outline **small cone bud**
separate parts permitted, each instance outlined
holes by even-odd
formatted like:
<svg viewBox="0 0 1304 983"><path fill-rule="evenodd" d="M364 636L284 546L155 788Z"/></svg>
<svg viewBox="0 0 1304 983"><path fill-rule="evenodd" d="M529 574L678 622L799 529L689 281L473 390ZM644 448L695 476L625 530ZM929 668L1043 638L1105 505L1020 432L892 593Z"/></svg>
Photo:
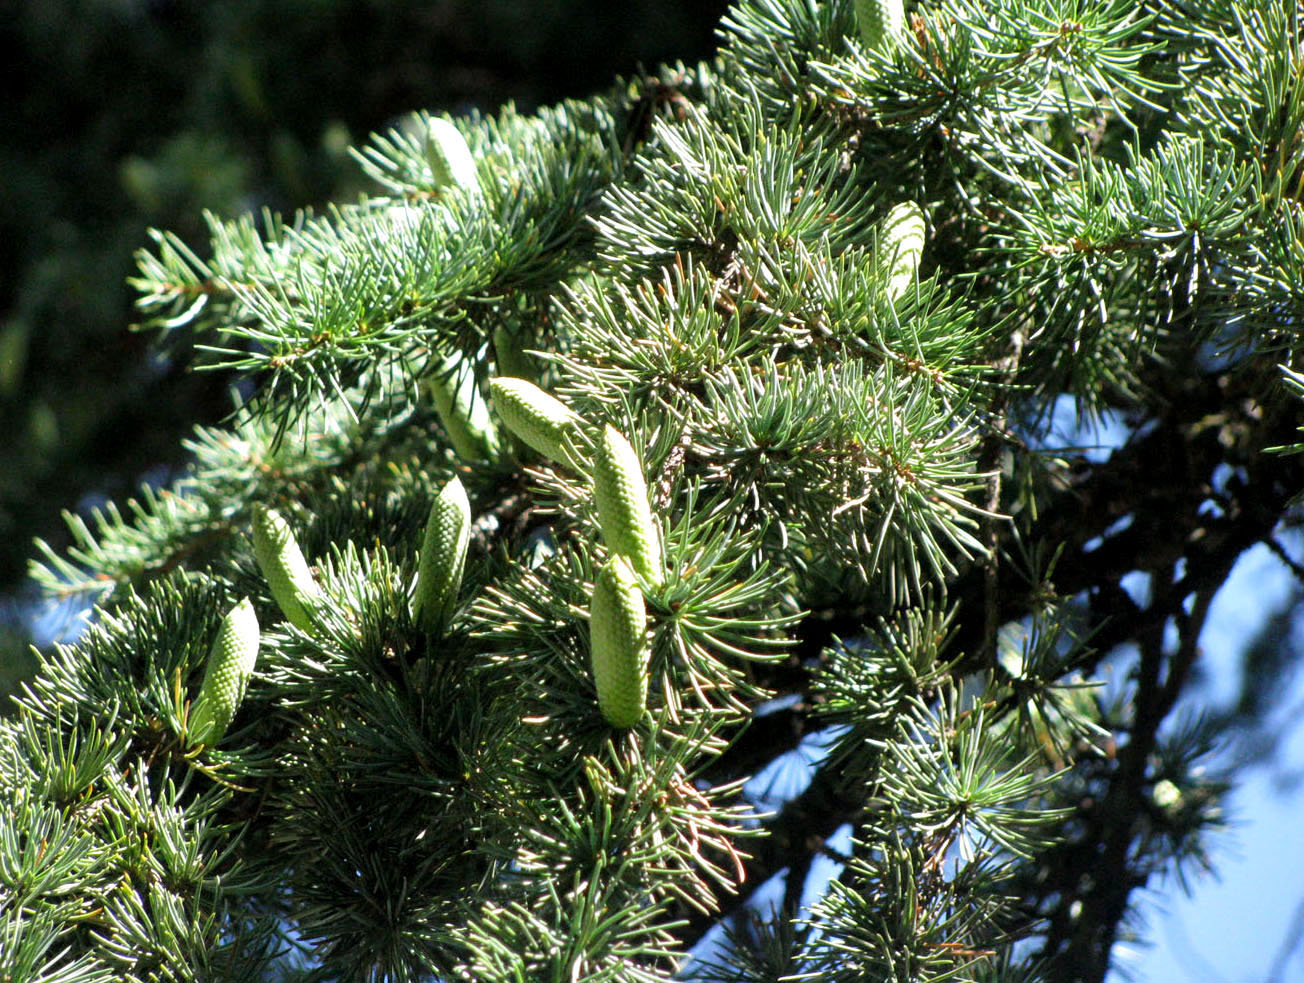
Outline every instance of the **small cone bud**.
<svg viewBox="0 0 1304 983"><path fill-rule="evenodd" d="M617 555L598 574L591 599L590 622L591 658L600 709L605 719L614 727L629 728L638 722L645 711L648 687L646 620L645 602L633 571L622 557Z"/></svg>
<svg viewBox="0 0 1304 983"><path fill-rule="evenodd" d="M906 34L906 21L903 0L855 0L855 14L862 38L867 48L875 48L896 43Z"/></svg>
<svg viewBox="0 0 1304 983"><path fill-rule="evenodd" d="M215 745L221 741L242 700L256 661L259 644L259 626L251 601L247 597L232 608L223 620L211 649L202 686L189 714L187 731L191 742Z"/></svg>
<svg viewBox="0 0 1304 983"><path fill-rule="evenodd" d="M887 215L881 228L878 250L879 262L886 279L886 291L890 300L895 302L907 293L915 282L926 238L926 220L920 207L915 202L904 202L894 207Z"/></svg>
<svg viewBox="0 0 1304 983"><path fill-rule="evenodd" d="M431 168L436 188L456 187L478 194L480 190L475 162L465 139L455 125L441 118L431 118L427 132L426 151L427 161Z"/></svg>
<svg viewBox="0 0 1304 983"><path fill-rule="evenodd" d="M638 455L625 437L610 426L606 426L596 451L593 467L593 487L603 538L609 550L626 558L632 568L648 582L659 586L663 581L663 562L659 534L651 513L647 487Z"/></svg>
<svg viewBox="0 0 1304 983"><path fill-rule="evenodd" d="M440 492L431 507L424 535L415 590L414 616L419 628L431 635L441 635L454 613L463 574L470 533L471 519L470 504L464 488L455 476Z"/></svg>
<svg viewBox="0 0 1304 983"><path fill-rule="evenodd" d="M255 557L260 569L267 581L273 597L287 620L302 630L309 631L313 625L309 611L321 593L287 521L276 510L256 504L253 511L253 540Z"/></svg>

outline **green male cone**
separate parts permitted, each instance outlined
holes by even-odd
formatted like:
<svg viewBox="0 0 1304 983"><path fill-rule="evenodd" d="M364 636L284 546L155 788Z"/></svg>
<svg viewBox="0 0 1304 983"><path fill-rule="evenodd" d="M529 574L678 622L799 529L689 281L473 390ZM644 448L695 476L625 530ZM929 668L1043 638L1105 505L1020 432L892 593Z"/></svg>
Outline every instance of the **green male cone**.
<svg viewBox="0 0 1304 983"><path fill-rule="evenodd" d="M432 171L436 188L457 187L476 194L480 192L475 162L464 137L454 124L441 118L432 118L429 122L425 149L427 161Z"/></svg>
<svg viewBox="0 0 1304 983"><path fill-rule="evenodd" d="M490 386L495 410L509 430L525 444L546 457L581 471L581 465L575 452L577 443L582 437L580 417L560 401L527 380L513 377L500 377L492 380Z"/></svg>
<svg viewBox="0 0 1304 983"><path fill-rule="evenodd" d="M259 626L252 602L247 597L233 607L223 620L211 649L200 691L191 708L187 730L190 742L215 745L221 741L242 700L256 661L259 644Z"/></svg>
<svg viewBox="0 0 1304 983"><path fill-rule="evenodd" d="M419 563L414 602L414 616L419 627L428 634L437 636L444 631L454 612L462 578L469 541L471 521L470 503L463 486L455 476L443 488L432 505L427 522Z"/></svg>
<svg viewBox="0 0 1304 983"><path fill-rule="evenodd" d="M469 362L457 355L444 359L429 380L428 387L435 409L456 453L468 464L491 462L498 458L500 444L497 429L489 415L487 406L477 387L473 370Z"/></svg>
<svg viewBox="0 0 1304 983"><path fill-rule="evenodd" d="M905 35L906 23L903 0L855 0L855 14L862 38L867 48L875 48L898 41Z"/></svg>
<svg viewBox="0 0 1304 983"><path fill-rule="evenodd" d="M288 621L305 632L311 630L313 622L309 612L320 595L320 590L287 521L274 509L258 504L253 509L253 536L254 552L257 563L267 581L273 597Z"/></svg>
<svg viewBox="0 0 1304 983"><path fill-rule="evenodd" d="M897 205L886 216L880 230L877 261L886 277L888 298L895 302L907 293L916 280L926 238L926 220L922 210L915 202L908 201Z"/></svg>
<svg viewBox="0 0 1304 983"><path fill-rule="evenodd" d="M598 574L591 599L590 620L591 659L600 710L607 721L614 727L627 728L634 726L644 715L648 690L648 648L646 638L646 612L644 598L633 571L622 556L616 554Z"/></svg>
<svg viewBox="0 0 1304 983"><path fill-rule="evenodd" d="M525 353L526 334L524 330L500 326L494 329L491 338L493 345L499 376L520 378L530 380L538 374L532 357Z"/></svg>
<svg viewBox="0 0 1304 983"><path fill-rule="evenodd" d="M651 513L647 488L638 454L620 432L608 425L604 429L595 454L593 469L593 487L603 539L611 553L624 556L634 570L650 583L659 586L663 581L663 562L659 534Z"/></svg>

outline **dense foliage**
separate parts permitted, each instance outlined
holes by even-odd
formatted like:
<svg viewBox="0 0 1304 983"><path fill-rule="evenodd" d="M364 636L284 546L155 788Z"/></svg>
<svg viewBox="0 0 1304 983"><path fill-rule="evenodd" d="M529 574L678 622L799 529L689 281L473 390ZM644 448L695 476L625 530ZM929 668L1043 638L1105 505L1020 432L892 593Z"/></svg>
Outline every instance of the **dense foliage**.
<svg viewBox="0 0 1304 983"><path fill-rule="evenodd" d="M33 537L67 543L58 511L129 493L144 475L157 482L185 463L178 443L195 423L217 423L229 409L226 378L189 372L190 352L178 334L175 357L160 358L148 334L122 330L132 316L131 258L150 224L168 228L193 245L205 243L203 209L228 215L265 206L285 210L355 197L363 183L347 147L416 107L496 106L510 99L530 108L607 85L614 74L667 58L707 54L725 0L629 0L618 8L601 0L395 0L322 0L288 5L280 0L42 0L7 4L0 28L0 53L12 77L0 131L0 409L0 595L12 594L25 572ZM0 692L8 693L5 659L0 656Z"/></svg>
<svg viewBox="0 0 1304 983"><path fill-rule="evenodd" d="M937 0L900 12L850 0L740 0L726 15L713 62L665 67L587 100L453 120L467 147L420 113L357 151L376 194L314 215L210 218L207 253L158 232L133 285L156 328L195 337L196 365L241 375L233 425L196 429L186 477L73 525L74 548L46 551L37 576L52 595L97 598L95 625L45 659L0 744L0 976L17 979L663 980L717 924L731 941L688 969L715 980L1103 980L1137 892L1156 876L1205 864L1223 785L1198 767L1214 731L1171 715L1195 668L1208 605L1239 555L1292 525L1301 476L1297 322L1304 311L1304 76L1296 9L1281 0L1175 3ZM1131 436L1109 456L1052 445L1055 408L1125 420ZM748 778L805 753L809 779L768 808ZM839 868L813 907L801 902L818 857ZM743 904L773 877L782 885L773 908ZM252 632L245 597L257 613L257 663L243 670ZM849 827L847 853L827 842Z"/></svg>

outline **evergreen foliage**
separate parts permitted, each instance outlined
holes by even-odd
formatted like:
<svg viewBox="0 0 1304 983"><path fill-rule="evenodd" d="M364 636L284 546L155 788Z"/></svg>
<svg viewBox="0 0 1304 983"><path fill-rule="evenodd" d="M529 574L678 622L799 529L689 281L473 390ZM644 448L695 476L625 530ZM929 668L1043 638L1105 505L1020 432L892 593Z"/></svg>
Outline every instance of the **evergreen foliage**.
<svg viewBox="0 0 1304 983"><path fill-rule="evenodd" d="M912 8L900 43L865 46L851 0L738 0L721 24L719 55L540 111L447 119L467 139L479 187L431 171L428 115L376 137L357 155L379 192L315 215L210 218L207 254L159 232L133 283L158 330L195 332L199 366L236 372L252 384L230 427L197 429L187 477L72 525L72 550L46 549L36 576L52 595L95 598L95 624L50 655L0 730L0 977L22 980L666 980L717 923L731 940L698 974L713 980L1103 980L1142 886L1206 863L1223 786L1198 768L1209 739L1200 721L1163 728L1191 675L1211 598L1240 554L1292 522L1301 485L1298 328L1304 309L1304 76L1297 11L1284 0L1222 0L1204 5L930 0ZM593 591L620 559L593 496L592 451L607 427L627 438L645 477L665 578L623 578L645 605L637 713L604 716L594 675ZM255 673L220 746L188 744L184 718L224 614L248 596L263 627ZM471 517L457 595L441 594L439 632L426 631L413 607L426 519L451 481L464 488ZM284 620L251 546L253 518L269 505L290 513L319 590L309 630ZM1131 438L1104 462L1047 446L1054 402L1067 396L1083 414L1121 413ZM450 373L472 382L523 446L464 441L427 391ZM743 786L809 734L825 747L804 789L767 810ZM904 280L891 216L911 201L927 216L923 254ZM800 904L813 861L827 854L840 871L813 907ZM783 897L767 914L740 904L775 874ZM1108 657L1128 682L1106 696L1099 684ZM1145 604L1120 586L1136 570L1150 575ZM853 830L849 854L824 845L843 826Z"/></svg>
<svg viewBox="0 0 1304 983"><path fill-rule="evenodd" d="M192 353L184 331L160 354L149 333L121 330L132 317L131 258L151 225L171 229L194 248L207 247L202 209L229 215L265 206L282 211L356 197L365 183L347 148L417 106L537 106L606 86L614 73L673 57L696 58L708 54L726 0L572 0L392 0L380 4L335 0L290 4L276 0L43 0L5 4L0 51L10 79L0 133L0 468L0 595L20 588L34 535L66 546L58 509L128 495L143 478L162 483L186 464L178 443L196 423L217 423L230 408L226 377L189 371ZM12 660L0 660L0 691L8 698Z"/></svg>

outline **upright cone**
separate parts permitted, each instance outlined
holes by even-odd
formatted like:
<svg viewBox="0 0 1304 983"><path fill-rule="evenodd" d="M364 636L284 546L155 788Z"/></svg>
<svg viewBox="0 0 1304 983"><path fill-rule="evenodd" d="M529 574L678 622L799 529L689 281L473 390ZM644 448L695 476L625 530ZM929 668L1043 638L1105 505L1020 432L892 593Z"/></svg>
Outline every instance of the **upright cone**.
<svg viewBox="0 0 1304 983"><path fill-rule="evenodd" d="M268 584L273 597L287 620L304 632L312 629L310 610L320 595L320 590L287 521L274 509L259 504L254 506L252 526L255 559Z"/></svg>
<svg viewBox="0 0 1304 983"><path fill-rule="evenodd" d="M533 358L525 353L526 334L524 330L500 326L493 330L492 339L499 376L514 377L529 380L538 375Z"/></svg>
<svg viewBox="0 0 1304 983"><path fill-rule="evenodd" d="M203 682L189 714L187 732L191 742L214 745L221 741L242 700L257 659L259 643L259 626L251 601L245 597L226 615L211 648Z"/></svg>
<svg viewBox="0 0 1304 983"><path fill-rule="evenodd" d="M577 469L582 467L576 453L576 446L582 434L580 417L560 401L527 380L511 377L500 377L492 380L490 386L495 410L509 430L528 446L549 458Z"/></svg>
<svg viewBox="0 0 1304 983"><path fill-rule="evenodd" d="M595 454L593 469L593 488L604 542L612 553L624 556L635 571L651 584L659 586L664 578L662 551L658 529L652 518L647 487L638 455L625 437L608 424L604 429Z"/></svg>
<svg viewBox="0 0 1304 983"><path fill-rule="evenodd" d="M922 210L913 200L896 205L886 216L880 230L877 261L886 281L886 294L894 303L908 292L916 280L926 238L926 220Z"/></svg>
<svg viewBox="0 0 1304 983"><path fill-rule="evenodd" d="M437 636L443 633L454 613L463 574L470 533L471 516L469 499L459 479L455 476L444 487L434 501L430 510L423 541L415 590L414 617L419 627L426 633Z"/></svg>
<svg viewBox="0 0 1304 983"><path fill-rule="evenodd" d="M468 464L481 464L494 461L498 458L500 443L497 429L489 415L487 405L480 393L470 363L460 356L455 355L444 359L428 381L428 389L436 411L454 449L460 458Z"/></svg>
<svg viewBox="0 0 1304 983"><path fill-rule="evenodd" d="M862 38L867 48L877 48L897 43L905 35L906 23L903 0L855 0L855 14Z"/></svg>
<svg viewBox="0 0 1304 983"><path fill-rule="evenodd" d="M614 727L630 728L640 720L645 710L648 688L648 649L646 637L646 611L644 599L636 578L624 558L616 554L598 574L591 599L590 622L591 658L600 709L605 719Z"/></svg>
<svg viewBox="0 0 1304 983"><path fill-rule="evenodd" d="M429 123L426 142L426 157L432 171L436 188L456 187L477 194L480 190L475 162L465 139L455 125L443 118L432 118Z"/></svg>

